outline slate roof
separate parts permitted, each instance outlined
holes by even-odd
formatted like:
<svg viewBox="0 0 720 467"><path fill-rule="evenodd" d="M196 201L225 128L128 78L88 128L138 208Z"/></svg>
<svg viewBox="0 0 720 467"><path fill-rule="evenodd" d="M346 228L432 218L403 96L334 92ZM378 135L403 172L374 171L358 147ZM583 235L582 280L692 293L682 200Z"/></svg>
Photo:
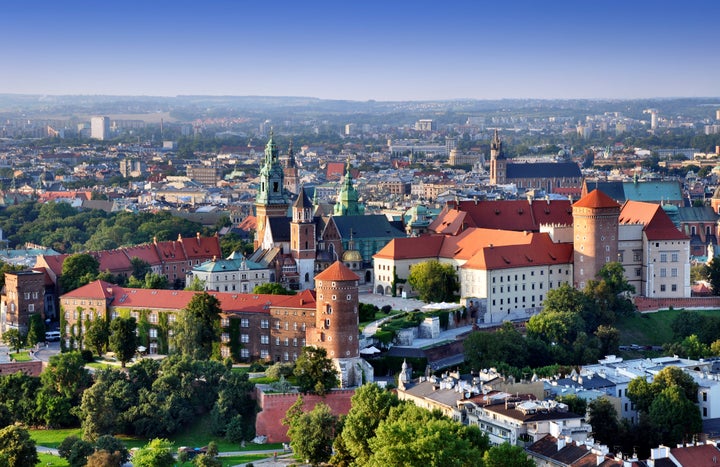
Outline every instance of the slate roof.
<svg viewBox="0 0 720 467"><path fill-rule="evenodd" d="M267 219L270 227L270 231L274 242L290 242L290 223L291 219L284 217L272 217Z"/></svg>
<svg viewBox="0 0 720 467"><path fill-rule="evenodd" d="M351 235L351 229L353 240L374 238L387 239L402 237L406 237L405 233L394 225L383 215L364 215L360 216L333 216L329 222L334 222L340 234L343 239L349 239Z"/></svg>
<svg viewBox="0 0 720 467"><path fill-rule="evenodd" d="M584 192L589 192L594 189L598 189L602 191L613 199L620 203L630 200L652 202L679 202L683 200L681 185L679 181L642 181L638 182L630 181L584 181Z"/></svg>
<svg viewBox="0 0 720 467"><path fill-rule="evenodd" d="M506 169L506 179L529 178L582 178L582 174L579 165L574 162L539 162L535 163L508 163Z"/></svg>

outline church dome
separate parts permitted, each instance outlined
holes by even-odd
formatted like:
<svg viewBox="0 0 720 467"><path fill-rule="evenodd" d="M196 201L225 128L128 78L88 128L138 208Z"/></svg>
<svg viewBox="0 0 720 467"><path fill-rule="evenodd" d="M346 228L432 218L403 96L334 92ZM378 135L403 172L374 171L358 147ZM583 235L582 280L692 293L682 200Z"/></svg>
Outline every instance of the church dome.
<svg viewBox="0 0 720 467"><path fill-rule="evenodd" d="M362 256L358 250L348 250L343 253L342 257L342 261L345 262L361 262L363 261Z"/></svg>

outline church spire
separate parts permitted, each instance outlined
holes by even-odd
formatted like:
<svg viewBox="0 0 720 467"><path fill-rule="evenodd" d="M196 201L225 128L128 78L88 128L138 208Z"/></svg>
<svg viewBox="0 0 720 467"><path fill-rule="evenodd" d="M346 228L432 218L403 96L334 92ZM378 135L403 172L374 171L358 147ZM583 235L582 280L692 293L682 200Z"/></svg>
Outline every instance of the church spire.
<svg viewBox="0 0 720 467"><path fill-rule="evenodd" d="M364 215L364 209L359 204L359 195L352 182L351 165L348 158L344 180L341 186L337 201L334 207L334 215Z"/></svg>

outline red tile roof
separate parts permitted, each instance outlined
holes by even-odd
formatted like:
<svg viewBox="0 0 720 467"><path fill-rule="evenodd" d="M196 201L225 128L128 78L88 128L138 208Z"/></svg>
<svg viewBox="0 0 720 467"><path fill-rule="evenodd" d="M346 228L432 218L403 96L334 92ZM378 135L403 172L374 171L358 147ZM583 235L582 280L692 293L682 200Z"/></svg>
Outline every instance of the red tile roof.
<svg viewBox="0 0 720 467"><path fill-rule="evenodd" d="M712 444L705 444L705 445L681 447L677 448L671 448L670 451L671 455L683 466L694 467L717 466L720 458L720 450Z"/></svg>
<svg viewBox="0 0 720 467"><path fill-rule="evenodd" d="M438 233L456 235L462 230L472 227L519 231L531 231L538 232L541 225L551 224L558 225L572 225L572 212L570 200L500 200L498 201L463 201L456 203L457 207L446 206L434 221L429 225L429 230Z"/></svg>
<svg viewBox="0 0 720 467"><path fill-rule="evenodd" d="M535 233L530 235L530 242L509 245L493 246L485 245L461 267L468 269L493 270L546 265L556 265L572 263L573 257L573 245L568 243L554 243L547 233Z"/></svg>
<svg viewBox="0 0 720 467"><path fill-rule="evenodd" d="M598 189L596 189L572 205L574 207L593 208L597 209L602 208L619 208L620 206L616 201Z"/></svg>
<svg viewBox="0 0 720 467"><path fill-rule="evenodd" d="M620 213L619 220L619 224L644 224L643 230L649 240L686 240L689 238L685 234L676 227L661 205L653 203L649 203L629 200L625 202Z"/></svg>
<svg viewBox="0 0 720 467"><path fill-rule="evenodd" d="M359 277L340 261L337 261L329 267L315 276L315 280L347 281L355 281L359 280Z"/></svg>
<svg viewBox="0 0 720 467"><path fill-rule="evenodd" d="M399 260L417 258L427 258L439 256L440 249L445 238L444 236L437 235L433 236L426 236L406 238L402 237L393 239L372 257Z"/></svg>
<svg viewBox="0 0 720 467"><path fill-rule="evenodd" d="M162 290L125 288L102 281L95 281L61 296L61 299L72 298L96 299L100 298L112 299L112 305L131 308L146 308L172 310L179 310L185 308L194 295L202 292L178 290ZM217 297L224 313L251 312L262 312L267 313L270 307L296 308L315 309L315 294L308 290L296 295L240 294L208 291L210 295Z"/></svg>

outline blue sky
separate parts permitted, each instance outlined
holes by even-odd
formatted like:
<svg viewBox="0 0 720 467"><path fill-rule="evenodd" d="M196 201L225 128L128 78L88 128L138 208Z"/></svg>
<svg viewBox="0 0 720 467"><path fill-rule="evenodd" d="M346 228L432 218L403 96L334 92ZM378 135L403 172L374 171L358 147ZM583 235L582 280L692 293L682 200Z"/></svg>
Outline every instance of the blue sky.
<svg viewBox="0 0 720 467"><path fill-rule="evenodd" d="M720 37L717 29L720 7L718 0L652 1L641 0L521 1L351 1L232 1L138 0L96 1L19 0L4 2L0 10L0 93L149 95L172 96L182 94L296 96L358 100L413 100L467 98L618 98L720 96Z"/></svg>

